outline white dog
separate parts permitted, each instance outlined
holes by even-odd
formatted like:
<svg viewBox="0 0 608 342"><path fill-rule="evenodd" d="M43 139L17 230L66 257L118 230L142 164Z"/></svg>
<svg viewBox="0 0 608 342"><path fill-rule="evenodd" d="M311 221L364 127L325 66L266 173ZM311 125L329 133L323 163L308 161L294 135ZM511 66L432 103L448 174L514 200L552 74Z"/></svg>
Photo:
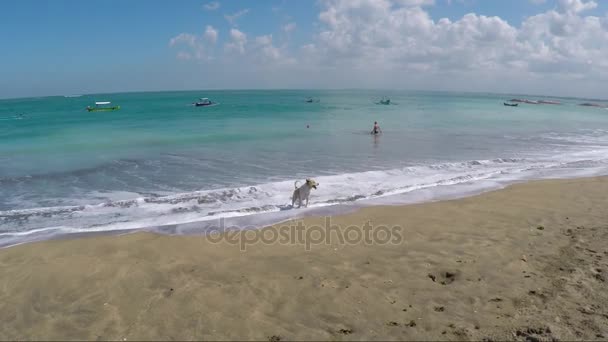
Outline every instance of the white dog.
<svg viewBox="0 0 608 342"><path fill-rule="evenodd" d="M319 184L315 181L310 179L306 179L305 184L298 188L298 181L294 182L295 189L292 196L292 208L294 205L297 198L299 204L298 208L302 206L302 203L305 198L306 202L305 207L309 206L308 205L311 189L316 189Z"/></svg>

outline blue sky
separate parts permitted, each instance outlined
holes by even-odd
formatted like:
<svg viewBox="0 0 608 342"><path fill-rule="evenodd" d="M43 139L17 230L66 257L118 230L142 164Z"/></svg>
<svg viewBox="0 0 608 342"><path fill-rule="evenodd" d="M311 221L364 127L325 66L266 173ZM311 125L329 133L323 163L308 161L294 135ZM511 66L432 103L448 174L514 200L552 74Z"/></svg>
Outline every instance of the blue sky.
<svg viewBox="0 0 608 342"><path fill-rule="evenodd" d="M442 17L450 19L451 28L445 28L446 38L468 24L463 40L473 32L484 30L496 35L496 41L505 40L503 45L542 46L526 40L523 34L511 41L509 29L503 22L518 30L528 18L555 10L559 18L544 18L558 23L570 19L580 32L568 32L567 38L575 42L590 29L579 25L576 18L607 18L607 2L582 0L376 0L354 0L347 2L332 0L217 1L218 9L208 10L210 1L86 0L5 0L0 3L0 43L2 47L0 69L0 98L99 92L216 88L246 88L325 87L391 87L418 88L415 83L396 84L393 80L353 78L354 73L402 72L421 80L434 80L421 84L421 88L442 88L441 75L447 72L457 75L458 70L445 69L449 63L457 63L453 54L428 55L452 42L438 40L435 47L421 45L426 34L436 36L441 28L431 27L429 32L415 32L408 24L426 16L436 25ZM601 52L589 41L589 53L576 65L562 65L569 55L556 45L554 57L547 57L547 63L537 69L562 67L572 72L572 80L581 79L582 66ZM532 84L542 88L543 75L536 70L540 59L507 62L522 75L528 73ZM406 53L397 51L396 47L366 45L366 37L394 37L395 44L412 41L420 33L420 42L411 45ZM170 41L182 32L196 37L196 43L184 47L178 43L171 46ZM232 29L244 35L243 49L234 55L228 44L235 40ZM473 69L481 75L499 71L492 63L506 63L502 55L494 61L483 59L491 69ZM364 66L379 63L379 59L360 51L372 51L387 58L383 65L391 65L391 71L376 65L368 69ZM403 26L387 27L373 25L387 17L396 18ZM206 41L203 35L208 25L217 33L217 41ZM485 49L486 45L470 45L478 54L497 54L494 50ZM475 13L477 19L456 25L467 13ZM414 50L425 51L426 66L413 54ZM327 72L314 73L332 62L338 64ZM231 23L225 16L244 13ZM501 21L487 21L480 16L499 17ZM555 81L553 71L546 81L547 86ZM194 58L193 47L205 55ZM574 7L594 3L582 11ZM598 59L593 68L605 68ZM322 13L341 19L337 23ZM532 55L542 50L536 50L524 50ZM497 86L495 91L510 91ZM303 54L313 50L315 55ZM353 60L360 53L361 60ZM550 39L539 34L539 39ZM565 94L570 90L559 88Z"/></svg>

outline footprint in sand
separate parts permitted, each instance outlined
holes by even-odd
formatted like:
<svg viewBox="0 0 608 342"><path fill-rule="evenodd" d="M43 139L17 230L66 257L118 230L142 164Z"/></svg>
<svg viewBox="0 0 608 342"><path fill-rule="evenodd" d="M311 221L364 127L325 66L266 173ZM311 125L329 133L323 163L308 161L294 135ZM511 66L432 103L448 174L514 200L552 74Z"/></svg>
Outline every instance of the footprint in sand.
<svg viewBox="0 0 608 342"><path fill-rule="evenodd" d="M339 329L339 331L338 332L343 335L348 335L352 334L353 331L350 329Z"/></svg>
<svg viewBox="0 0 608 342"><path fill-rule="evenodd" d="M434 282L438 282L443 285L448 285L452 283L460 277L460 271L444 271L446 272L441 272L440 271L439 276L437 276L433 274L428 274L428 277Z"/></svg>

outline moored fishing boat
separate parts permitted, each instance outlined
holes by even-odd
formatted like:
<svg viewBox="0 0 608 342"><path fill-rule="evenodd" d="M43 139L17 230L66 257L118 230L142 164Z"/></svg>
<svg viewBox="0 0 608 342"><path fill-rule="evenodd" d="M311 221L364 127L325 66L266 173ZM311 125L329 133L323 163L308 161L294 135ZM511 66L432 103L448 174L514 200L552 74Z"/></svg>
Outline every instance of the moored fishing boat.
<svg viewBox="0 0 608 342"><path fill-rule="evenodd" d="M95 102L95 107L87 106L86 109L89 112L98 112L111 111L115 111L120 109L120 106L112 106L110 101L102 101L100 102Z"/></svg>
<svg viewBox="0 0 608 342"><path fill-rule="evenodd" d="M198 102L193 103L194 106L199 107L203 107L216 105L219 103L212 102L210 99L206 98L200 98Z"/></svg>

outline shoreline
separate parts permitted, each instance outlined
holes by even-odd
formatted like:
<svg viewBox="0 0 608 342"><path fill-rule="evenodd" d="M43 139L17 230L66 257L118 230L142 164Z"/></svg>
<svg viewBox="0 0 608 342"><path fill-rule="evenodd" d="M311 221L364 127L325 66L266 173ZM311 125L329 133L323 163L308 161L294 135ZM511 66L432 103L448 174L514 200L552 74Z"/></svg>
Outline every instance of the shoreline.
<svg viewBox="0 0 608 342"><path fill-rule="evenodd" d="M0 249L0 264L4 270L0 291L0 319L5 327L0 330L0 339L227 339L284 340L355 339L524 340L528 338L571 340L604 339L608 334L608 295L605 290L608 267L608 215L607 211L608 177L531 181L465 198L399 206L377 206L361 208L351 213L331 217L331 224L340 227L332 232L347 236L349 227L403 227L401 239L390 243L358 241L345 243L335 240L312 243L291 240L287 243L261 241L265 232L282 232L281 227L302 221L306 233L327 223L324 217L305 217L258 230L254 242L245 246L231 243L224 234L219 241L211 236L164 235L145 232L52 240Z"/></svg>
<svg viewBox="0 0 608 342"><path fill-rule="evenodd" d="M122 235L143 232L159 233L165 235L180 235L203 236L221 226L246 230L251 229L261 229L288 221L327 216L340 216L349 214L365 208L381 206L403 206L466 198L507 188L513 185L546 180L558 180L579 179L608 176L604 169L592 170L565 171L554 171L547 174L523 175L514 175L504 178L489 178L453 184L448 183L429 187L423 187L405 192L361 199L350 202L331 204L313 205L308 208L282 209L274 211L264 211L231 216L221 216L214 218L205 215L200 219L174 223L165 223L157 225L146 225L134 228L124 227L97 229L53 228L40 228L15 234L8 233L0 234L8 236L0 238L0 250L26 244L47 241L88 237ZM27 210L51 209L53 208L35 208ZM73 208L87 207L80 205ZM97 207L103 204L98 204L91 207ZM125 200L131 202L137 200ZM311 197L315 196L314 192Z"/></svg>

